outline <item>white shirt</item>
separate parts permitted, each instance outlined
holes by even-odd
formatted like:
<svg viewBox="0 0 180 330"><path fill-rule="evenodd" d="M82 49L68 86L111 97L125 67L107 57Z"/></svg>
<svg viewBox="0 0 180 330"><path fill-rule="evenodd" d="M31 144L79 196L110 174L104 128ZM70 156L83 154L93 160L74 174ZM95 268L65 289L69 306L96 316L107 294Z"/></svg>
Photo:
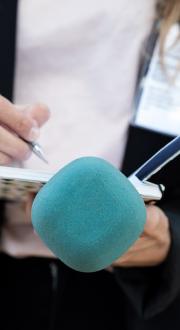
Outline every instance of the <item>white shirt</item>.
<svg viewBox="0 0 180 330"><path fill-rule="evenodd" d="M15 104L30 104L37 101L47 103L51 110L51 120L43 127L39 142L44 148L50 163L49 167L33 155L23 166L43 170L57 170L70 161L81 156L100 156L120 168L127 134L127 129L132 113L131 105L135 86L138 64L143 43L150 31L154 18L155 0L110 0L93 0L89 1L81 0L19 0L17 39L17 47L15 85ZM2 237L2 250L14 255L52 255L34 233L31 226L24 217L23 207L11 205L7 210L8 221L3 228Z"/></svg>
<svg viewBox="0 0 180 330"><path fill-rule="evenodd" d="M109 161L117 167L121 164L126 137L127 127L132 113L131 104L134 91L136 77L139 58L143 42L147 36L152 25L154 14L155 0L130 0L127 5L127 0L93 0L89 1L79 0L30 0L21 0L19 10L18 36L17 43L17 61L15 85L15 103L24 104L41 101L49 106L51 111L51 119L42 130L42 134L39 142L44 147L50 163L50 168L45 165L35 155L25 163L25 167L48 170L50 169L57 170L70 161L81 156L99 156Z"/></svg>

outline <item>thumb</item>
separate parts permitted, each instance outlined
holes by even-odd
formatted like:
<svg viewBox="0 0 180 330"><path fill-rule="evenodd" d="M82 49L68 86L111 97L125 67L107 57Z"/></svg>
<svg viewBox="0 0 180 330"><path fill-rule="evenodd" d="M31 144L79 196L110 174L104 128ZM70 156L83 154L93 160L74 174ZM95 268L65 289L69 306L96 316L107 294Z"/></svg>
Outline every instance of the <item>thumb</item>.
<svg viewBox="0 0 180 330"><path fill-rule="evenodd" d="M49 119L50 115L50 111L47 105L46 105L42 103L36 103L32 105L15 105L16 109L24 113L24 114L32 119L34 119L34 121L38 127L40 127L44 124L45 124L48 119Z"/></svg>
<svg viewBox="0 0 180 330"><path fill-rule="evenodd" d="M161 222L161 219L163 215L163 213L159 207L152 205L148 205L150 206L146 206L147 215L146 220L146 221L144 229L144 233L147 235L151 236L155 236L157 231L159 230Z"/></svg>
<svg viewBox="0 0 180 330"><path fill-rule="evenodd" d="M45 124L50 117L50 111L47 105L46 105L42 103L37 103L33 105L27 107L25 111L27 115L31 116L37 123L39 127L40 127Z"/></svg>

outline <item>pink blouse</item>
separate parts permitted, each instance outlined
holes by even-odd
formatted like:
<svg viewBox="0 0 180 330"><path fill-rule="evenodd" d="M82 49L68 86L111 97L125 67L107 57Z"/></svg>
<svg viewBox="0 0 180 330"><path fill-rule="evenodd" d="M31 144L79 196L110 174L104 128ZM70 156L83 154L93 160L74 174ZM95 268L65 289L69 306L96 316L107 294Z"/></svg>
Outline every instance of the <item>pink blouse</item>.
<svg viewBox="0 0 180 330"><path fill-rule="evenodd" d="M132 103L139 59L143 43L147 36L153 23L156 0L130 0L127 5L127 0L94 0L88 1L78 0L58 1L42 0L21 1L19 5L16 72L15 79L15 103L24 104L40 101L47 104L51 111L51 118L42 129L39 143L43 146L50 165L45 164L34 155L23 164L24 167L47 171L56 171L73 159L83 156L100 156L120 168L126 141L128 125L132 115ZM8 205L6 211L8 220L3 230L1 249L13 255L52 255L35 234L30 223L30 216L28 220L22 205Z"/></svg>

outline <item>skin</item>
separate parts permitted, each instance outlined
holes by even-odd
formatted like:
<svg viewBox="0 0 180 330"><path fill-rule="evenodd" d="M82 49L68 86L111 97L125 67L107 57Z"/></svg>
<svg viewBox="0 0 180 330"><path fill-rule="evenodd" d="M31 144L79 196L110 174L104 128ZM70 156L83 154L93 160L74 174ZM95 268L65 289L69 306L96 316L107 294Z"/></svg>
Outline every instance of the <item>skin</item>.
<svg viewBox="0 0 180 330"><path fill-rule="evenodd" d="M31 154L31 152L27 144L20 139L19 136L31 141L32 140L36 140L39 136L41 127L49 118L50 114L46 105L39 103L29 105L19 106L13 104L0 95L0 165L10 165L15 161L23 161L29 158ZM112 267L131 267L154 266L159 264L164 261L168 254L171 242L168 219L163 211L158 207L150 204L147 208L147 218L143 234L141 236L129 250L120 258L113 263ZM33 199L31 195L26 205L22 205L24 215L25 222L31 224L30 211ZM48 257L50 252L45 252ZM22 251L20 253L21 256Z"/></svg>
<svg viewBox="0 0 180 330"><path fill-rule="evenodd" d="M6 99L0 95L0 165L11 165L16 160L23 161L29 158L31 154L31 150L27 144L19 138L19 136L30 141L35 140L39 137L40 132L40 128L49 118L50 113L46 105L40 103L31 105L19 106L13 104Z"/></svg>
<svg viewBox="0 0 180 330"><path fill-rule="evenodd" d="M125 254L113 263L113 266L118 267L140 267L155 266L163 262L166 258L170 249L171 239L169 227L169 221L167 217L163 211L159 207L152 205L146 206L147 212L147 217L146 222L143 233L139 239L135 243Z"/></svg>

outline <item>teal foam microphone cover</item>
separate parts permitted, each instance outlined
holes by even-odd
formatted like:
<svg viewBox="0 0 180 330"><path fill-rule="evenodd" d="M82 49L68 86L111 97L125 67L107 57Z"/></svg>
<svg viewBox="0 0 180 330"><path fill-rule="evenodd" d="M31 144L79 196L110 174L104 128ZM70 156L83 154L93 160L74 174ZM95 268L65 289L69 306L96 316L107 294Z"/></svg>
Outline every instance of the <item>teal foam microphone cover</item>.
<svg viewBox="0 0 180 330"><path fill-rule="evenodd" d="M121 172L108 162L100 158L92 157L83 157L73 161L65 166L58 172L46 183L35 197L32 208L32 222L35 230L42 240L57 257L64 263L72 269L83 272L93 272L101 270L105 268L127 251L131 245L135 242L143 231L146 217L146 212L143 200L130 182Z"/></svg>

